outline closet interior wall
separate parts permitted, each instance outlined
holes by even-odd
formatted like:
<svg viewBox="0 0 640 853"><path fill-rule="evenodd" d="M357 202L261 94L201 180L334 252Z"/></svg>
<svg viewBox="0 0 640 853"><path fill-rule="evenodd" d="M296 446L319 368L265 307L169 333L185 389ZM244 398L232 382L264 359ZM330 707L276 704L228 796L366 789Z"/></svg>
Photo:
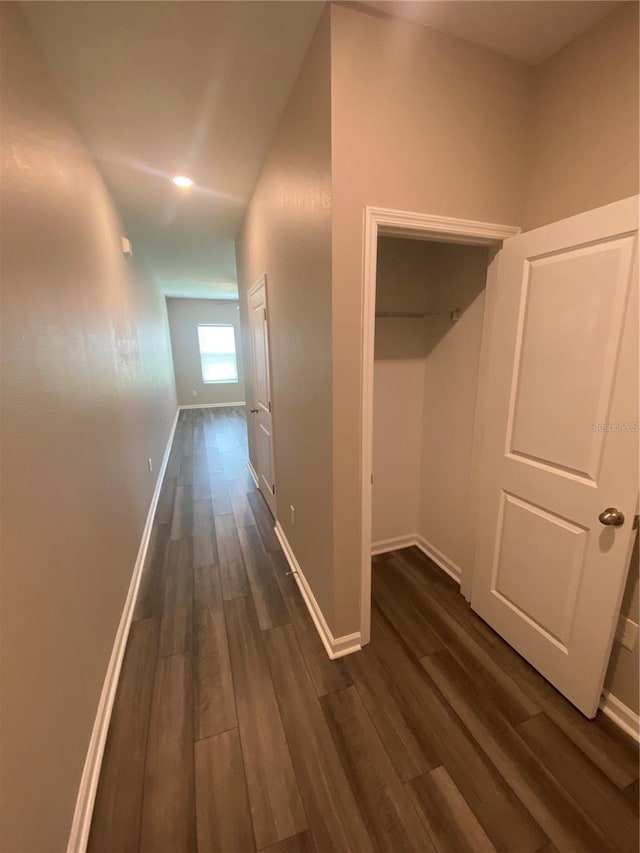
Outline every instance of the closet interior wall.
<svg viewBox="0 0 640 853"><path fill-rule="evenodd" d="M373 548L378 550L398 544L398 540L415 539L441 558L454 573L460 573L468 548L468 517L472 444L489 249L482 247L384 237L379 239L376 298L376 313L424 313L441 315L424 319L376 317L374 366L373 485ZM448 312L459 309L460 317L452 322Z"/></svg>

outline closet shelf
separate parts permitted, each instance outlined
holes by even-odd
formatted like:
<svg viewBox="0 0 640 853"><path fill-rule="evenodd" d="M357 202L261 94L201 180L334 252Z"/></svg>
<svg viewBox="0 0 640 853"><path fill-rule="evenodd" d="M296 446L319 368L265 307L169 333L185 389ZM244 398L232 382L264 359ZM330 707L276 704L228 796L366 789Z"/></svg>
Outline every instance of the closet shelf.
<svg viewBox="0 0 640 853"><path fill-rule="evenodd" d="M450 311L418 313L408 312L376 312L376 318L391 318L400 319L404 318L419 319L426 319L448 317L449 320L454 321L458 319L461 313L460 309L454 309Z"/></svg>

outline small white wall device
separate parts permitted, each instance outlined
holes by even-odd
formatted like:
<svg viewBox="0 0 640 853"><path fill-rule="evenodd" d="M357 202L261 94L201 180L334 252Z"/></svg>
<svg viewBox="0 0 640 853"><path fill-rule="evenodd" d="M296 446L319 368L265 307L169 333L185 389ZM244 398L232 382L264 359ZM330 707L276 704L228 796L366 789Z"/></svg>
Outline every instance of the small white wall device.
<svg viewBox="0 0 640 853"><path fill-rule="evenodd" d="M125 258L128 259L132 256L133 252L132 251L132 247L130 241L126 237L122 237L121 240L122 253Z"/></svg>

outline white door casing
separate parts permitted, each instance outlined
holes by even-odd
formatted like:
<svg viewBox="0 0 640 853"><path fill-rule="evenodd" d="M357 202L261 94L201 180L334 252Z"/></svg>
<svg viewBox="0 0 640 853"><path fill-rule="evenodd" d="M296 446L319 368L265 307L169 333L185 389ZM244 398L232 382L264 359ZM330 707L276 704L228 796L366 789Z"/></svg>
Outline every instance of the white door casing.
<svg viewBox="0 0 640 853"><path fill-rule="evenodd" d="M248 415L250 419L249 427L253 432L257 458L255 461L258 486L275 518L276 514L275 493L275 478L273 462L273 425L271 392L266 275L248 291L248 308L250 343L253 373L253 398Z"/></svg>
<svg viewBox="0 0 640 853"><path fill-rule="evenodd" d="M484 328L489 332L486 379L482 388L483 436L478 466L476 538L471 607L588 717L596 713L612 644L634 537L632 526L638 498L638 308L637 276L638 200L637 196L507 239L497 258L497 272L492 278L492 314ZM626 519L621 527L603 526L597 516L609 506L620 508Z"/></svg>
<svg viewBox="0 0 640 853"><path fill-rule="evenodd" d="M371 590L372 496L373 474L373 390L377 255L378 236L382 235L474 245L485 245L497 249L503 241L519 233L519 228L508 225L438 216L429 214L366 206L364 213L362 297L362 349L360 398L361 408L361 570L360 621L361 645L370 641ZM472 469L476 467L474 458Z"/></svg>

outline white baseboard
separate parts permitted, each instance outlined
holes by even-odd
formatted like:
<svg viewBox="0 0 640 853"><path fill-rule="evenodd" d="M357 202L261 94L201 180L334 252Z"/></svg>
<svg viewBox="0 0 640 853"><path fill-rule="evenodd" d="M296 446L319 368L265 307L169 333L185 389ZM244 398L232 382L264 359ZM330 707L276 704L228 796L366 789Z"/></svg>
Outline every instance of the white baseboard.
<svg viewBox="0 0 640 853"><path fill-rule="evenodd" d="M415 533L408 535L379 541L371 544L371 552L372 556L417 545Z"/></svg>
<svg viewBox="0 0 640 853"><path fill-rule="evenodd" d="M604 691L600 703L600 708L604 714L610 718L614 723L637 742L640 742L640 717L611 693Z"/></svg>
<svg viewBox="0 0 640 853"><path fill-rule="evenodd" d="M462 576L462 569L455 563L449 559L441 552L422 537L418 535L416 537L416 544L419 549L455 581L460 585Z"/></svg>
<svg viewBox="0 0 640 853"><path fill-rule="evenodd" d="M275 532L298 585L299 589L329 658L334 659L348 655L361 649L361 636L359 632L334 638L328 626L320 608L294 554L292 549L280 524L276 521Z"/></svg>
<svg viewBox="0 0 640 853"><path fill-rule="evenodd" d="M462 569L421 536L417 534L410 534L403 536L372 543L371 552L373 556L391 551L414 546L420 550L433 562L459 584L461 583Z"/></svg>
<svg viewBox="0 0 640 853"><path fill-rule="evenodd" d="M184 410L206 408L216 408L235 407L246 406L246 401L238 401L236 402L210 403L203 403L183 405L178 406L179 410Z"/></svg>
<svg viewBox="0 0 640 853"><path fill-rule="evenodd" d="M247 467L257 489L259 489L259 484L257 474L250 460L247 460Z"/></svg>
<svg viewBox="0 0 640 853"><path fill-rule="evenodd" d="M172 425L152 497L130 583L115 639L102 690L81 778L67 849L67 853L84 853L88 840L94 804L110 720L117 689L121 668L150 539L155 514L176 428L179 414L178 407Z"/></svg>

